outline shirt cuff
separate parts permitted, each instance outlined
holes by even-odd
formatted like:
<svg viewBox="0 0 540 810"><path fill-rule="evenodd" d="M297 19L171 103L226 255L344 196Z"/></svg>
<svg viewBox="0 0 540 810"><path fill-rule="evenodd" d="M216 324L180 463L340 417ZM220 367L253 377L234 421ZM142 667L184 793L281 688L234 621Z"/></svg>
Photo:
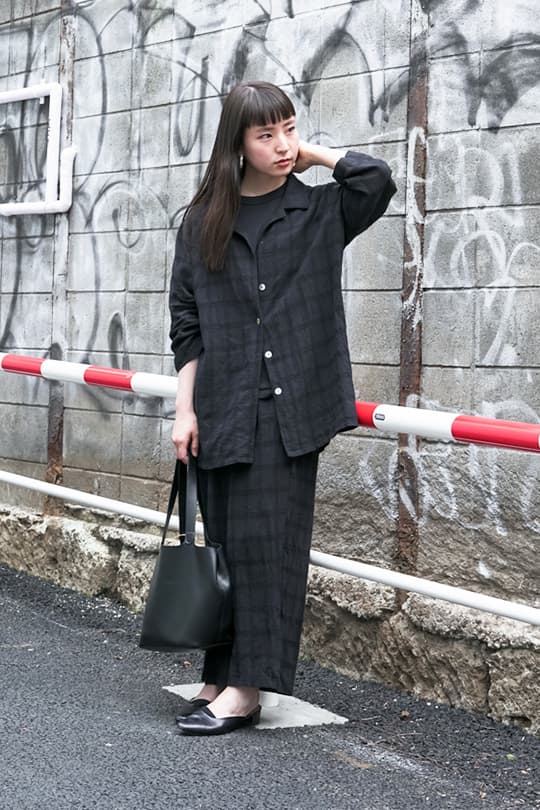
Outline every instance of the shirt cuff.
<svg viewBox="0 0 540 810"><path fill-rule="evenodd" d="M348 150L344 156L340 158L333 170L333 177L339 184L344 184L347 179L356 175L360 170L377 165L385 165L382 161L368 154L351 150Z"/></svg>
<svg viewBox="0 0 540 810"><path fill-rule="evenodd" d="M174 363L176 371L178 372L190 361L198 358L202 351L202 340L199 338L194 338L189 344L175 351L174 356Z"/></svg>

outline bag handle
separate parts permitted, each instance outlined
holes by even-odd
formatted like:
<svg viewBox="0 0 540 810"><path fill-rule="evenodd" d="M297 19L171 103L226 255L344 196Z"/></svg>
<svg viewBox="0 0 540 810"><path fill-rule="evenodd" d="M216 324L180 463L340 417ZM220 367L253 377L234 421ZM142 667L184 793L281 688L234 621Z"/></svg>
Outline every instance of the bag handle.
<svg viewBox="0 0 540 810"><path fill-rule="evenodd" d="M175 503L178 499L179 531L180 537L184 537L183 542L195 542L195 528L197 501L197 462L189 450L188 465L177 459L170 492L166 519L163 530L161 546L164 544Z"/></svg>
<svg viewBox="0 0 540 810"><path fill-rule="evenodd" d="M184 469L182 470L185 481L184 516L184 524L183 528L187 542L194 542L195 538L195 531L197 504L197 459L192 455L190 450L188 450L188 463L186 467L182 462L176 461Z"/></svg>

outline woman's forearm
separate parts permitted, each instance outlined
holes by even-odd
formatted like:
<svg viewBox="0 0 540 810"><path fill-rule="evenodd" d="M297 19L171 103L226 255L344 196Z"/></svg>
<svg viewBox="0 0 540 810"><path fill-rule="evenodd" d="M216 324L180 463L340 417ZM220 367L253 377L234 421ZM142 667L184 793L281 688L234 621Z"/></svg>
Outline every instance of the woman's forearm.
<svg viewBox="0 0 540 810"><path fill-rule="evenodd" d="M195 358L184 365L178 373L178 381L176 401L176 415L184 415L194 413L194 391L196 374L199 360Z"/></svg>
<svg viewBox="0 0 540 810"><path fill-rule="evenodd" d="M198 455L199 438L198 433L198 423L194 408L194 394L195 380L198 363L198 357L185 364L178 373L178 383L176 401L176 411L172 434L172 440L176 448L177 456L183 463L187 463L190 449L194 457Z"/></svg>
<svg viewBox="0 0 540 810"><path fill-rule="evenodd" d="M334 169L339 159L345 156L347 150L327 147L302 141L299 143L299 150L294 170L296 172L302 172L316 165L324 166L332 170Z"/></svg>
<svg viewBox="0 0 540 810"><path fill-rule="evenodd" d="M338 161L346 155L346 150L336 148L332 148L319 145L310 145L312 165L321 165L333 170Z"/></svg>

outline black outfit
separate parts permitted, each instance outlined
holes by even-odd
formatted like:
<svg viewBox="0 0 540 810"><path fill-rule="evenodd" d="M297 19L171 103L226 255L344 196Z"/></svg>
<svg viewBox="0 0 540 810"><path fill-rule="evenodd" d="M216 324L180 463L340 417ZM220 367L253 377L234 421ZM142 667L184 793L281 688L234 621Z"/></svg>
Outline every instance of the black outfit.
<svg viewBox="0 0 540 810"><path fill-rule="evenodd" d="M242 195L239 212L236 219L235 230L246 238L253 252L256 253L259 238L280 208L286 186L283 186L267 194L250 197ZM272 387L267 366L268 359L263 356L259 381L259 395L271 395Z"/></svg>
<svg viewBox="0 0 540 810"><path fill-rule="evenodd" d="M318 455L317 451L298 457L288 458L281 443L273 396L259 398L253 463L229 465L220 469L200 470L200 503L204 523L210 537L224 543L231 576L235 633L233 644L207 651L202 677L203 682L241 686L256 686L264 690L292 694L303 618L313 514Z"/></svg>
<svg viewBox="0 0 540 810"><path fill-rule="evenodd" d="M288 456L299 456L325 445L337 432L356 427L357 419L341 289L342 252L347 244L383 214L395 189L388 164L367 155L350 151L334 168L336 182L309 188L293 175L287 179L281 204L262 234L255 251L239 232L233 232L222 271L209 273L200 256L197 240L184 238L185 225L180 229L177 240L170 295L172 347L177 370L194 357L199 359L195 389L195 408L199 423L200 442L199 463L206 470L238 462L253 462L259 379L263 355L270 352L268 366L283 443Z"/></svg>
<svg viewBox="0 0 540 810"><path fill-rule="evenodd" d="M291 175L282 189L257 198L243 198L223 270L210 274L201 260L196 240L185 238L185 225L179 230L171 286L171 337L177 370L190 360L199 357L195 389L195 406L199 427L199 495L203 518L210 537L224 544L231 573L234 598L235 642L207 652L203 674L205 682L258 688L292 694L303 616L319 451L338 431L356 427L357 421L341 291L341 265L344 246L383 214L395 189L387 164L360 153L350 152L335 165L334 176L339 182L310 188Z"/></svg>
<svg viewBox="0 0 540 810"><path fill-rule="evenodd" d="M286 187L285 185L265 194L254 196L241 196L240 208L235 223L235 231L243 235L249 243L252 250L255 254L259 239L266 227L280 210Z"/></svg>

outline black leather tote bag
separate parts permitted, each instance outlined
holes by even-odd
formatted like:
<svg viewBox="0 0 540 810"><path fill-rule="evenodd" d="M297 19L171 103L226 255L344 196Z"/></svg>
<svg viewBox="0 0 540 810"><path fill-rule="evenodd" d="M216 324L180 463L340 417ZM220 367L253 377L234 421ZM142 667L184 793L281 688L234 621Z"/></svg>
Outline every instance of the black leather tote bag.
<svg viewBox="0 0 540 810"><path fill-rule="evenodd" d="M177 460L169 501L166 522L163 530L161 546L151 582L143 617L139 646L146 649L164 651L186 651L196 649L206 649L232 641L232 604L229 574L223 547L205 535L206 545L195 544L195 525L197 498L197 474L196 459L190 455L188 466ZM171 545L165 543L170 519L177 499L179 503L179 544Z"/></svg>

